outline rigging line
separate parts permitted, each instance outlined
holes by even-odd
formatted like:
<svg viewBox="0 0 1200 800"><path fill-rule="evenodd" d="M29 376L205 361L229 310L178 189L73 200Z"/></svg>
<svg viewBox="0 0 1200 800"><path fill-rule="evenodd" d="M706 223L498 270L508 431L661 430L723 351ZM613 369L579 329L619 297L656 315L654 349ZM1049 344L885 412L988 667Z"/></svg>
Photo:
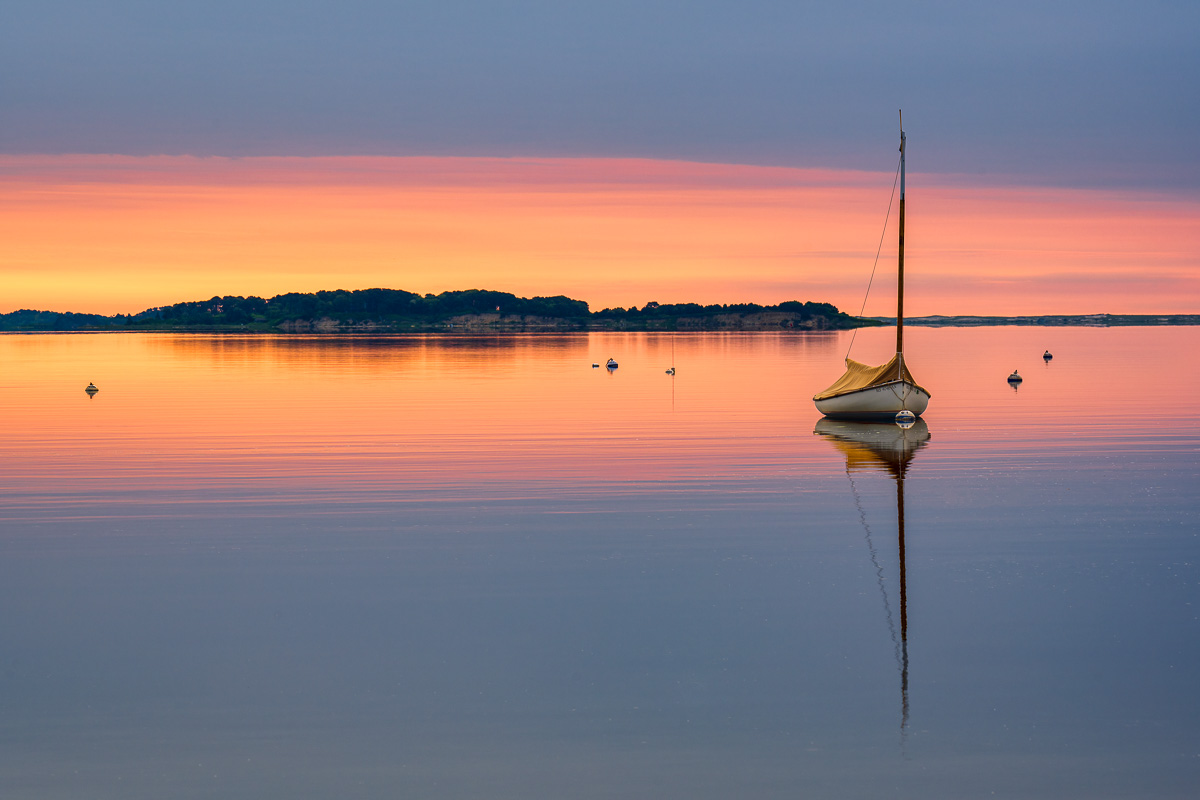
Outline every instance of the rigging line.
<svg viewBox="0 0 1200 800"><path fill-rule="evenodd" d="M885 585L885 580L882 567L879 562L877 551L873 543L871 530L854 479L847 464L846 472L855 502L865 534L865 539L873 566L874 565L886 615L887 625L894 648L895 658L903 676L904 667L902 659L902 652L901 643L897 635L894 619Z"/></svg>
<svg viewBox="0 0 1200 800"><path fill-rule="evenodd" d="M889 198L889 204L875 259L863 302L858 316L861 317L865 311L865 307L867 302L881 253L883 241L886 236L887 226L890 216L890 212L894 202L896 188L899 178L901 160L898 160L891 194ZM857 327L852 332L851 340L845 358L848 359L856 337Z"/></svg>

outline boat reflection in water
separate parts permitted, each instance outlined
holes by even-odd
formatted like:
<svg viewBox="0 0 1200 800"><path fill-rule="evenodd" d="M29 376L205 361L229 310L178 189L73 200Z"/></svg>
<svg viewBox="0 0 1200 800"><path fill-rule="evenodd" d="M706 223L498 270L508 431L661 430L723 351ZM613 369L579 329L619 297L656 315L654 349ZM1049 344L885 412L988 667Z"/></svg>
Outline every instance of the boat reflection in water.
<svg viewBox="0 0 1200 800"><path fill-rule="evenodd" d="M904 482L908 467L916 452L928 443L930 436L927 424L922 419L906 424L856 422L823 418L817 422L814 433L827 439L845 455L846 471L866 533L867 542L878 577L888 622L896 648L896 658L900 672L902 713L901 722L902 733L907 729L909 713L908 688L907 601L905 546ZM885 471L895 479L898 529L900 630L897 638L892 612L866 514L862 507L854 480L854 473L860 471Z"/></svg>

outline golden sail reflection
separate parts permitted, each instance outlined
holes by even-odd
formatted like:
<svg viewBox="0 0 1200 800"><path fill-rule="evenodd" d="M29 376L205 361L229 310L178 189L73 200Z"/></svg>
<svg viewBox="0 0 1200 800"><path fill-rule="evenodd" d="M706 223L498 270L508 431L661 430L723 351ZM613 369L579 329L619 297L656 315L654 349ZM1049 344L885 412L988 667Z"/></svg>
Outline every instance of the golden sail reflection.
<svg viewBox="0 0 1200 800"><path fill-rule="evenodd" d="M867 543L878 578L888 624L896 650L896 658L901 680L901 732L907 731L909 715L907 631L908 627L905 547L904 482L908 467L915 454L929 442L930 434L926 421L918 419L910 425L856 422L823 418L816 423L814 432L832 443L846 457L846 470L866 535ZM886 471L896 482L898 544L899 612L900 622L898 639L890 603L866 513L862 506L854 480L856 471Z"/></svg>

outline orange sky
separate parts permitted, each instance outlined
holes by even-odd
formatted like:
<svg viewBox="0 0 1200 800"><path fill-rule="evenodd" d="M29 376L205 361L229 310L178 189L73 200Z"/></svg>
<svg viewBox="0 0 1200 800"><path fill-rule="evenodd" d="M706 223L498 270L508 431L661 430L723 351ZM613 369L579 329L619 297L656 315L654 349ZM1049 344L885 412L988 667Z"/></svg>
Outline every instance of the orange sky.
<svg viewBox="0 0 1200 800"><path fill-rule="evenodd" d="M777 302L790 299L826 301L857 314L870 273L893 178L892 174L617 159L381 158L223 158L92 156L0 156L0 268L4 277L0 313L22 308L112 313L226 294L270 296L281 292L386 287L422 292L486 287L525 296L562 294L588 301L592 308L660 302ZM909 174L906 253L908 314L1200 313L1200 201L1178 196L990 184L986 178ZM894 314L895 212L866 314Z"/></svg>

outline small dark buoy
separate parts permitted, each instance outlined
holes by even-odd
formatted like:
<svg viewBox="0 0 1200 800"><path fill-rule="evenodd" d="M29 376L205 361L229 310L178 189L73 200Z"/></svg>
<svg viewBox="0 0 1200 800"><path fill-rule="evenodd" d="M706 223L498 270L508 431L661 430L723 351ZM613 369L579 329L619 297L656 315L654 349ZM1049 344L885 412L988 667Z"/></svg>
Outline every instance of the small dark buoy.
<svg viewBox="0 0 1200 800"><path fill-rule="evenodd" d="M667 373L666 374L674 376L675 374L675 369L676 368L672 367L664 371Z"/></svg>
<svg viewBox="0 0 1200 800"><path fill-rule="evenodd" d="M610 357L606 364L606 369L612 370L618 368L618 362L614 359Z"/></svg>
<svg viewBox="0 0 1200 800"><path fill-rule="evenodd" d="M1023 378L1019 374L1017 370L1014 370L1012 374L1008 376L1007 381L1010 383L1019 383L1023 381Z"/></svg>
<svg viewBox="0 0 1200 800"><path fill-rule="evenodd" d="M599 363L593 363L592 366L592 368L599 368Z"/></svg>
<svg viewBox="0 0 1200 800"><path fill-rule="evenodd" d="M93 395L99 391L98 387L96 387L94 383L89 383L89 385L85 388L85 392L89 395Z"/></svg>
<svg viewBox="0 0 1200 800"><path fill-rule="evenodd" d="M1043 358L1046 361L1052 360L1053 356L1047 349L1044 353Z"/></svg>

